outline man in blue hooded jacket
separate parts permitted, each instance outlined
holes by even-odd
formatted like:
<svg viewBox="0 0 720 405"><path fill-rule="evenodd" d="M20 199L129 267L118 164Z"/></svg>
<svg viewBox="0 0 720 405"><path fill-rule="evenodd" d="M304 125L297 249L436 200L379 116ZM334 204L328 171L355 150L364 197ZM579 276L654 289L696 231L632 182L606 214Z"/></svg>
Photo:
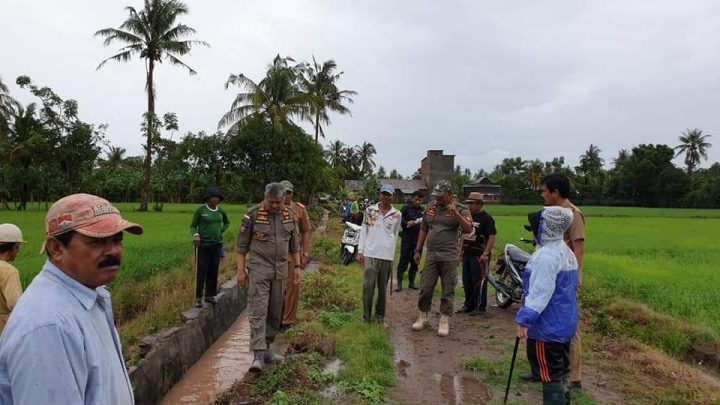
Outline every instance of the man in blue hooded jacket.
<svg viewBox="0 0 720 405"><path fill-rule="evenodd" d="M516 316L518 338L527 338L527 355L532 369L537 370L543 385L543 404L561 404L570 403L566 385L569 372L569 347L577 326L578 312L576 297L576 290L578 282L578 265L574 254L563 240L563 235L572 223L573 215L571 210L560 207L546 207L538 214L528 215L538 247L525 268L524 273L524 304Z"/></svg>

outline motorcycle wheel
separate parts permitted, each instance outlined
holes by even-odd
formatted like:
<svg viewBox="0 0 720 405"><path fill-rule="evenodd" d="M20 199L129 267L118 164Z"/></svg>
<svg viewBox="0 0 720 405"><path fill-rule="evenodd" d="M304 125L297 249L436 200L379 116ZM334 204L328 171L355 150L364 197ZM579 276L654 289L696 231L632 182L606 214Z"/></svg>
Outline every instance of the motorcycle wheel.
<svg viewBox="0 0 720 405"><path fill-rule="evenodd" d="M352 262L353 258L354 255L348 251L347 250L343 250L341 257L341 261L343 265L347 266L348 265Z"/></svg>
<svg viewBox="0 0 720 405"><path fill-rule="evenodd" d="M509 308L513 302L512 298L509 297L499 291L496 290L495 299L496 303L500 308L505 309ZM507 287L512 281L506 272L503 273L499 280L498 279L498 284L502 285L503 287ZM510 281L510 283L507 282Z"/></svg>

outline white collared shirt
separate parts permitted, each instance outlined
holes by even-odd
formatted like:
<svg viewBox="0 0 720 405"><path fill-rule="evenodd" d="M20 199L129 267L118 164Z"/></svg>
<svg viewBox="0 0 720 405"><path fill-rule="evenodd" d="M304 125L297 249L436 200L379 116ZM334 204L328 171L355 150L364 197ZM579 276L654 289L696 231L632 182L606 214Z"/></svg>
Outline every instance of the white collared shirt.
<svg viewBox="0 0 720 405"><path fill-rule="evenodd" d="M366 208L362 224L358 249L358 253L368 257L393 261L395 253L395 248L398 235L401 225L401 213L395 208L391 206L391 209L383 215L379 208L379 203Z"/></svg>

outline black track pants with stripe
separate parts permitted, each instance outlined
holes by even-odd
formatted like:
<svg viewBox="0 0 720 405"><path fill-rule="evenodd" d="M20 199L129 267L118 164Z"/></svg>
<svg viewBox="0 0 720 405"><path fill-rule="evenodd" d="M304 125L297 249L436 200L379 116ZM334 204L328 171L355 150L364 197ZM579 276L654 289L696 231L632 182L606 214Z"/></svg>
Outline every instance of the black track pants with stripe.
<svg viewBox="0 0 720 405"><path fill-rule="evenodd" d="M529 338L527 340L527 353L529 362L534 375L538 375L543 383L562 382L567 379L569 372L569 343L547 342L540 341Z"/></svg>

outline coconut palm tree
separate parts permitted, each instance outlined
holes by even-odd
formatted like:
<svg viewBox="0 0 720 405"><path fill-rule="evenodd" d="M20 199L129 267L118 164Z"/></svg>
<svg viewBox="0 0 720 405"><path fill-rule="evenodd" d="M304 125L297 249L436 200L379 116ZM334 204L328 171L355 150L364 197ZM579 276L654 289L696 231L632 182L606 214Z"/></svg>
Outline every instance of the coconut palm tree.
<svg viewBox="0 0 720 405"><path fill-rule="evenodd" d="M338 90L337 86L337 82L344 72L335 73L337 66L334 60L327 60L321 65L313 58L313 63L306 66L300 79L301 88L306 94L308 98L310 110L310 119L313 124L315 132L315 141L318 142L319 136L325 137L324 131L322 125L330 125L330 120L328 114L329 111L344 115L351 115L350 110L342 103L346 102L352 104L354 99L350 98L358 93L351 90Z"/></svg>
<svg viewBox="0 0 720 405"><path fill-rule="evenodd" d="M109 145L106 151L106 159L103 160L102 163L108 170L111 173L118 169L123 167L126 163L126 150L125 148Z"/></svg>
<svg viewBox="0 0 720 405"><path fill-rule="evenodd" d="M335 168L339 167L343 165L343 155L345 145L341 141L337 140L330 144L327 151L327 158L328 162L331 166L331 167Z"/></svg>
<svg viewBox="0 0 720 405"><path fill-rule="evenodd" d="M196 40L184 39L188 36L196 33L195 29L180 23L175 23L178 18L188 13L188 7L183 3L176 0L145 0L143 9L137 10L133 7L125 7L130 16L117 28L108 28L97 31L94 35L105 38L104 45L108 46L117 41L124 45L118 53L104 60L98 65L97 69L101 68L109 61L127 62L134 57L139 57L144 61L146 68L146 78L145 89L147 93L147 131L145 167L145 176L141 194L141 211L146 211L148 202L152 161L152 147L153 119L155 115L155 99L154 72L156 64L166 61L172 64L186 68L191 76L197 73L177 57L189 54L194 45L208 46L207 42Z"/></svg>
<svg viewBox="0 0 720 405"><path fill-rule="evenodd" d="M576 167L576 172L583 175L585 185L590 183L590 179L596 179L601 171L604 161L599 155L601 151L597 146L590 144L589 148L580 157L579 161L580 165Z"/></svg>
<svg viewBox="0 0 720 405"><path fill-rule="evenodd" d="M265 77L260 82L256 83L243 74L231 74L225 85L226 90L232 84L247 90L247 92L238 93L229 110L220 120L218 128L228 128L227 133L235 133L247 119L255 114L260 114L270 121L276 130L281 130L285 124L295 124L291 118L307 119L309 110L307 96L299 89L298 80L304 67L300 64L293 66L289 64L295 61L289 57L281 58L278 54L269 66Z"/></svg>
<svg viewBox="0 0 720 405"><path fill-rule="evenodd" d="M33 102L26 107L18 106L17 110L12 120L12 124L9 130L9 145L8 160L10 164L16 165L20 168L21 172L22 185L20 194L20 204L17 209L25 210L30 191L30 169L33 164L41 158L42 152L46 145L44 134L44 129L42 124L36 115L36 105Z"/></svg>
<svg viewBox="0 0 720 405"><path fill-rule="evenodd" d="M626 149L621 149L618 153L617 157L613 159L614 169L614 170L618 170L624 164L627 162L630 156L630 152Z"/></svg>
<svg viewBox="0 0 720 405"><path fill-rule="evenodd" d="M705 140L712 135L707 134L703 135L701 130L696 128L692 130L688 129L679 137L681 144L675 147L676 152L675 157L679 156L681 154L685 153L685 162L688 174L691 174L700 162L701 158L707 159L707 151L711 145L711 144Z"/></svg>
<svg viewBox="0 0 720 405"><path fill-rule="evenodd" d="M374 168L376 164L373 159L374 155L376 154L376 150L373 144L365 141L362 145L357 147L357 151L358 159L362 173L366 175L372 174Z"/></svg>
<svg viewBox="0 0 720 405"><path fill-rule="evenodd" d="M6 133L9 129L11 119L19 106L19 103L13 98L9 94L9 89L0 77L0 135Z"/></svg>
<svg viewBox="0 0 720 405"><path fill-rule="evenodd" d="M540 183L544 174L544 164L538 158L533 160L529 160L524 162L523 170L523 174L532 190L540 190Z"/></svg>

